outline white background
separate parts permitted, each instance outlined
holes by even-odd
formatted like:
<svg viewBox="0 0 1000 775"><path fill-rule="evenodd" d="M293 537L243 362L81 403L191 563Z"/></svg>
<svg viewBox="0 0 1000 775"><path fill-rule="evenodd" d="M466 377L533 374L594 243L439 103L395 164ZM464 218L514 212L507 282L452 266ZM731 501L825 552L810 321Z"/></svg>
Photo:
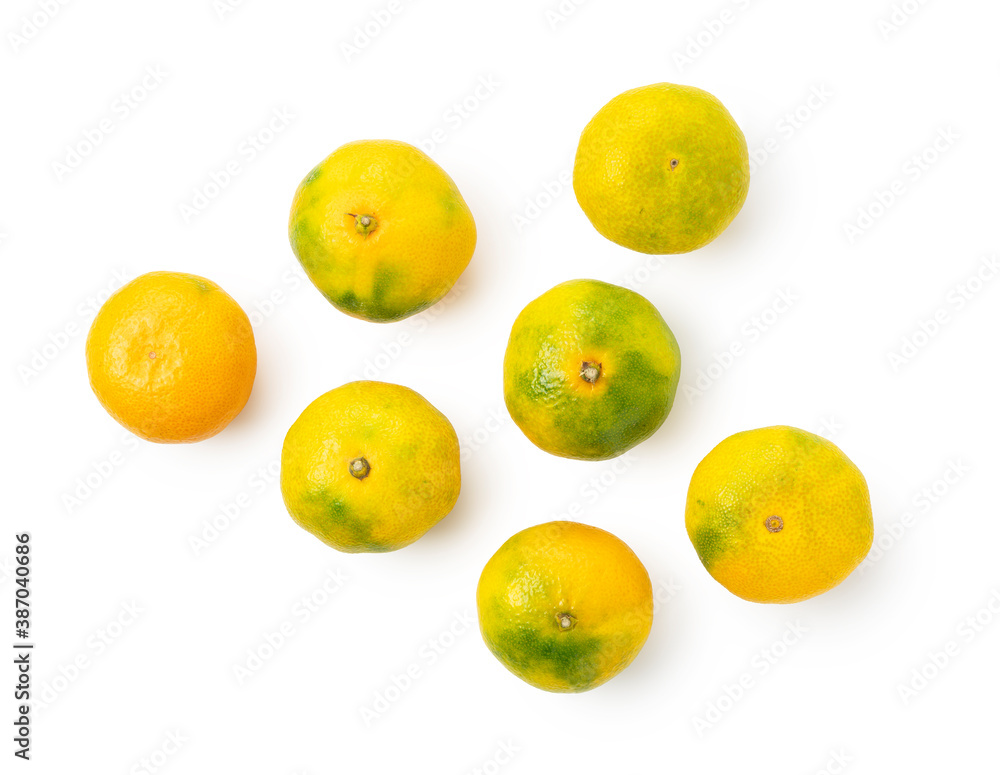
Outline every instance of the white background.
<svg viewBox="0 0 1000 775"><path fill-rule="evenodd" d="M978 279L982 259L997 255L998 8L994 2L909 2L891 27L891 2L568 2L403 0L362 4L247 0L224 13L211 1L65 3L10 0L0 13L3 120L0 254L7 284L3 312L5 495L0 568L4 641L12 641L13 533L32 532L36 701L32 769L37 772L486 773L590 772L817 773L838 755L851 773L994 771L1000 618L997 515L997 278ZM725 435L780 422L832 437L868 476L876 522L877 560L830 593L796 606L758 606L735 598L705 573L683 530L685 490L696 463ZM365 137L424 142L458 184L478 221L478 250L454 295L418 318L380 327L343 316L297 275L285 228L292 193L305 172L341 143ZM637 288L659 308L682 345L684 387L665 426L617 467L557 459L534 448L505 415L500 370L508 329L522 305L560 281L588 276ZM283 434L310 400L365 372L415 388L452 419L463 444L463 491L455 511L415 545L390 555L341 555L296 526L284 511L275 477ZM744 210L723 237L697 253L651 261L599 237L564 185L581 128L606 101L625 89L662 80L698 85L729 107L759 159ZM515 679L487 651L469 617L480 568L510 534L570 512L623 538L646 564L659 597L651 638L632 666L609 684L580 696L546 694ZM161 269L195 272L219 282L253 317L260 359L248 407L221 435L196 445L161 446L133 440L101 408L89 390L82 352L95 301L135 275ZM231 159L240 170L193 218L182 213ZM913 697L899 693L951 641L954 657ZM3 690L4 758L10 762L14 699ZM112 129L90 153L71 154L103 121ZM191 545L214 519L226 527L204 548ZM808 631L789 647L773 647L795 623ZM362 713L388 694L394 701L369 724ZM294 116L275 135L265 131L276 110ZM250 651L269 656L241 684ZM329 570L345 579L332 596L321 590ZM399 692L392 679L410 669L420 676ZM272 652L264 639L284 627L288 637ZM927 338L920 324L938 314L944 322ZM305 621L301 598L322 600ZM715 358L736 343L739 358Z"/></svg>

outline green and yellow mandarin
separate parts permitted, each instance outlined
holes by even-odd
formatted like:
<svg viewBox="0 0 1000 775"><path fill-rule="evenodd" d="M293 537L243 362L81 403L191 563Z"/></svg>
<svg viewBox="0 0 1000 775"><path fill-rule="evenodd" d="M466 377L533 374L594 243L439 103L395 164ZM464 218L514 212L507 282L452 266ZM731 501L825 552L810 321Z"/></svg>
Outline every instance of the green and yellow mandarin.
<svg viewBox="0 0 1000 775"><path fill-rule="evenodd" d="M340 147L307 175L294 196L289 225L290 244L310 279L331 303L352 316L375 322L397 321L431 306L448 292L470 261L476 242L476 229L472 214L451 178L421 150L399 141L355 141Z"/></svg>
<svg viewBox="0 0 1000 775"><path fill-rule="evenodd" d="M417 539L452 510L460 491L459 442L450 421L414 390L394 384L361 381L346 384L319 397L307 407L286 434L281 457L281 488L285 504L294 521L326 543L343 552L384 552L400 549Z"/></svg>
<svg viewBox="0 0 1000 775"><path fill-rule="evenodd" d="M749 187L749 154L743 133L723 104L711 94L695 87L662 83L633 89L616 96L598 112L583 130L575 159L573 181L578 203L597 230L609 240L634 250L651 254L682 253L700 248L720 235L743 207Z"/></svg>
<svg viewBox="0 0 1000 775"><path fill-rule="evenodd" d="M687 533L701 561L712 576L733 593L752 602L788 603L800 601L827 591L845 579L865 558L873 541L873 521L868 489L864 476L839 448L824 438L793 427L776 426L734 434L715 447L696 468L689 487L686 510Z"/></svg>
<svg viewBox="0 0 1000 775"><path fill-rule="evenodd" d="M607 531L573 522L552 522L528 528L513 536L493 555L482 572L477 591L477 606L482 637L490 650L510 671L533 686L552 692L582 692L601 685L629 665L644 645L651 627L653 612L652 589L649 576L639 559L625 543Z"/></svg>
<svg viewBox="0 0 1000 775"><path fill-rule="evenodd" d="M555 287L527 305L513 324L504 360L504 390L506 405L515 422L533 443L552 454L577 459L598 460L616 457L652 435L665 420L673 403L680 372L680 353L677 341L656 308L642 296L630 290L595 280L573 280Z"/></svg>

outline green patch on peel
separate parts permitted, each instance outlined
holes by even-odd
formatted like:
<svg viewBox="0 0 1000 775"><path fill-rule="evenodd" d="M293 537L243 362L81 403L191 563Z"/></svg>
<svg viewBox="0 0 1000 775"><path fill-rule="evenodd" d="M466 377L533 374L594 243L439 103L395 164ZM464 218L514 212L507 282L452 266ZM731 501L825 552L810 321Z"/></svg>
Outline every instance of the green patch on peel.
<svg viewBox="0 0 1000 775"><path fill-rule="evenodd" d="M634 350L622 352L617 358L614 373L607 377L607 390L595 400L576 400L568 403L554 415L554 425L580 454L594 457L619 455L625 448L646 439L658 429L670 411L673 393L671 378L657 371L643 353Z"/></svg>
<svg viewBox="0 0 1000 775"><path fill-rule="evenodd" d="M739 518L733 510L715 506L709 513L705 508L705 515L700 525L691 538L695 550L704 566L710 571L718 559L732 549L735 536L739 529ZM704 509L704 502L698 502Z"/></svg>
<svg viewBox="0 0 1000 775"><path fill-rule="evenodd" d="M321 273L336 261L330 250L325 244L320 230L310 218L300 217L290 224L289 231L289 239L294 253L303 267L310 275L314 273Z"/></svg>
<svg viewBox="0 0 1000 775"><path fill-rule="evenodd" d="M310 526L311 530L343 551L350 552L389 552L395 547L373 542L370 522L356 516L342 500L324 490L308 494L305 500L311 504L310 513L319 517Z"/></svg>
<svg viewBox="0 0 1000 775"><path fill-rule="evenodd" d="M339 308L345 311L353 314L362 315L365 313L365 305L353 291L347 291L338 295L332 294L324 293L330 302Z"/></svg>
<svg viewBox="0 0 1000 775"><path fill-rule="evenodd" d="M400 284L398 273L386 267L379 267L374 271L371 298L363 299L351 290L340 294L325 294L333 304L344 311L364 318L381 322L397 321L423 310L435 303L438 299L432 299L419 304L408 306L400 306L398 301L393 300L393 294Z"/></svg>
<svg viewBox="0 0 1000 775"><path fill-rule="evenodd" d="M547 675L574 690L583 690L591 687L603 673L602 654L604 643L603 639L583 634L578 630L567 632L556 631L554 619L552 634L528 627L508 628L498 632L491 648L510 669L519 675L530 678L539 674Z"/></svg>
<svg viewBox="0 0 1000 775"><path fill-rule="evenodd" d="M565 393L566 387L564 378L561 372L538 364L533 370L521 372L514 378L515 396L539 406L549 406Z"/></svg>
<svg viewBox="0 0 1000 775"><path fill-rule="evenodd" d="M203 293L207 293L213 290L212 284L200 277L189 275L188 279L190 283Z"/></svg>
<svg viewBox="0 0 1000 775"><path fill-rule="evenodd" d="M557 401L566 389L566 381L562 369L562 357L557 343L558 337L555 325L541 325L521 330L514 341L509 344L508 352L520 353L530 347L537 352L528 362L519 357L513 362L518 365L526 363L532 368L517 372L513 378L514 395L520 400L540 406L548 406Z"/></svg>
<svg viewBox="0 0 1000 775"><path fill-rule="evenodd" d="M321 176L323 168L322 163L313 168L307 175L302 182L302 186L309 185Z"/></svg>
<svg viewBox="0 0 1000 775"><path fill-rule="evenodd" d="M385 311L387 309L386 302L397 282L397 273L384 265L377 268L373 276L372 293L372 297L370 305L373 310L381 310Z"/></svg>

